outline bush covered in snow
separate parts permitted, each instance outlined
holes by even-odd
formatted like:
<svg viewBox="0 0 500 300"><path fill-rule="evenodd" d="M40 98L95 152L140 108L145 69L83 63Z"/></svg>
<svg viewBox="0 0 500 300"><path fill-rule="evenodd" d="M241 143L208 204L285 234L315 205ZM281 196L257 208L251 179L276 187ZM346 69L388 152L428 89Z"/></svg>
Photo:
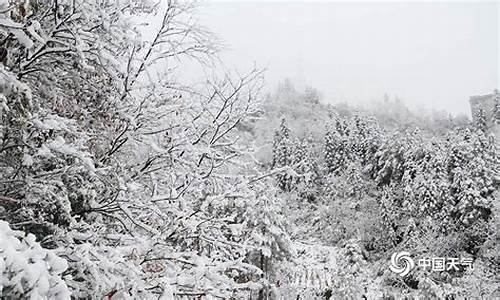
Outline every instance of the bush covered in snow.
<svg viewBox="0 0 500 300"><path fill-rule="evenodd" d="M485 131L460 122L439 120L433 125L409 113L400 103L383 105L398 116L395 120L375 110L378 120L366 111L356 111L344 105L322 105L317 90L296 91L288 80L261 103L262 71L255 69L243 74L220 70L216 53L221 49L216 37L195 21L192 2L180 1L48 0L44 1L0 1L0 200L0 298L52 298L208 299L290 297L381 297L387 289L403 295L444 296L448 295L491 296L498 281L491 275L498 271L498 187L499 157L495 142ZM464 255L474 258L478 268L473 272L413 273L405 280L387 272L388 253L403 249L421 253ZM186 61L194 61L215 71L201 85L180 80ZM327 270L332 277L311 288L296 287L294 279L318 282L314 270ZM144 24L143 20L154 17L156 24ZM473 290L465 290L466 283L478 286ZM425 125L422 131L414 128L415 124Z"/></svg>
<svg viewBox="0 0 500 300"><path fill-rule="evenodd" d="M32 234L25 234L24 232L12 230L6 222L0 220L0 296L10 298L49 299L68 299L71 294L63 279L63 273L67 268L67 264L65 260L57 256L54 251L48 250L41 247Z"/></svg>

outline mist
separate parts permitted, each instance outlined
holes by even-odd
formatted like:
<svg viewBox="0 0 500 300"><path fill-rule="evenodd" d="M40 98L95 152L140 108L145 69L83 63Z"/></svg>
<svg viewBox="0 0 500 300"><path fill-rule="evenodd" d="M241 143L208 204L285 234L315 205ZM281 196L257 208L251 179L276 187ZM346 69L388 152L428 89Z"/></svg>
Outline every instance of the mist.
<svg viewBox="0 0 500 300"><path fill-rule="evenodd" d="M470 114L469 96L489 93L498 86L498 36L498 4L494 2L470 3L436 2L429 3L363 2L301 2L233 1L229 2L207 1L201 3L198 16L201 22L217 34L227 46L221 56L227 67L240 70L250 69L254 64L267 68L266 86L269 90L285 78L290 78L298 89L309 85L320 90L326 103L346 102L350 104L365 104L382 98L384 94L401 99L408 106L421 109L444 110L454 114Z"/></svg>
<svg viewBox="0 0 500 300"><path fill-rule="evenodd" d="M230 299L262 300L401 299L500 299L500 93L498 89L498 3L365 3L268 1L221 2L189 0L115 1L92 0L0 1L0 261L0 299L94 299L197 300Z"/></svg>

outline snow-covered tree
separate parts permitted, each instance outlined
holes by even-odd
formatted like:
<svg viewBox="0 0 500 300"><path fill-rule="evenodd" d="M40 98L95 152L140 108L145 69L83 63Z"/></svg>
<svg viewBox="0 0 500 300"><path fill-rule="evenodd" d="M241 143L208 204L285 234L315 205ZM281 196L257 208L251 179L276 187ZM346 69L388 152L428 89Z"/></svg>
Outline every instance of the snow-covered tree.
<svg viewBox="0 0 500 300"><path fill-rule="evenodd" d="M42 248L36 240L34 235L12 230L6 222L0 221L0 266L0 294L3 298L44 299L68 299L71 293L63 279L63 274L67 267L66 261L58 256L53 251Z"/></svg>
<svg viewBox="0 0 500 300"><path fill-rule="evenodd" d="M194 4L182 1L51 0L47 1L3 1L0 8L0 298L136 298L145 299L266 297L278 289L280 276L296 263L306 242L338 254L339 269L334 274L334 289L308 294L361 297L370 284L385 284L380 280L369 281L373 266L385 259L385 253L406 246L418 253L462 251L492 265L496 260L493 234L499 158L493 139L481 130L455 131L445 138L428 139L429 130L406 130L419 122L400 101L380 106L379 121L344 104L329 106L321 105L317 90L296 91L287 80L262 109L259 94L263 82L260 69L238 74L218 68L218 39L193 19ZM214 71L197 85L181 80L185 63L194 61ZM274 128L279 126L273 139L272 158L264 162L255 160L256 148L271 141ZM433 122L445 128L453 123L438 116ZM267 130L260 142L250 140L264 126ZM416 277L423 290L432 278ZM325 133L322 129L330 114L334 121ZM313 259L307 262L322 267L326 262ZM386 133L387 128L404 129L399 133ZM142 23L154 15L157 22Z"/></svg>
<svg viewBox="0 0 500 300"><path fill-rule="evenodd" d="M486 131L488 127L486 116L486 114L483 108L479 108L476 113L476 128L484 132L486 132Z"/></svg>
<svg viewBox="0 0 500 300"><path fill-rule="evenodd" d="M497 89L496 91L495 89L493 99L494 103L492 115L493 115L493 122L497 124L497 125L500 124L500 95Z"/></svg>
<svg viewBox="0 0 500 300"><path fill-rule="evenodd" d="M324 156L326 165L326 168L329 173L338 173L342 171L342 169L350 158L349 144L348 143L349 129L346 122L343 120L337 119L334 124L327 132L325 136Z"/></svg>
<svg viewBox="0 0 500 300"><path fill-rule="evenodd" d="M292 137L290 135L291 133L289 128L287 127L285 119L282 119L279 129L275 133L273 144L273 157L272 168L290 168L294 165L295 161L294 156L294 148L298 145L294 145ZM284 191L291 191L293 187L294 181L293 177L290 171L285 171L277 174L278 186Z"/></svg>
<svg viewBox="0 0 500 300"><path fill-rule="evenodd" d="M477 220L488 220L490 216L494 190L493 179L496 161L495 142L481 131L472 132L466 131L458 136L457 134L453 144L449 148L449 152L447 160L447 166L449 174L450 186L450 200L444 208L447 212L446 220L453 218L458 222L457 226L469 226Z"/></svg>
<svg viewBox="0 0 500 300"><path fill-rule="evenodd" d="M258 274L258 268L244 262L247 249L228 232L231 212L228 208L228 192L248 181L246 171L239 171L245 151L238 145L236 131L245 118L256 111L261 72L256 70L238 78L227 73L221 78L209 78L204 86L193 88L174 81L174 69L159 67L166 65L180 67L185 59L196 59L206 64L216 49L211 34L196 24L190 16L193 4L168 0L157 6L141 1L49 1L23 3L4 10L1 24L10 61L2 69L1 164L2 216L15 228L31 232L40 237L42 246L54 248L68 261L68 286L75 297L131 296L144 298L175 295L229 295L248 286L236 284L230 270ZM141 39L136 19L154 11L162 17L151 40Z"/></svg>

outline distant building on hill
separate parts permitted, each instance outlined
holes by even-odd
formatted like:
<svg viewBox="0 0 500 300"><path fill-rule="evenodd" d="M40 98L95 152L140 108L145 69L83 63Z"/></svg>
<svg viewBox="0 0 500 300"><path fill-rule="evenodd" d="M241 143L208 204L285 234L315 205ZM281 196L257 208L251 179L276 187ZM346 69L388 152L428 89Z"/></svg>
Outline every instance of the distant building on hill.
<svg viewBox="0 0 500 300"><path fill-rule="evenodd" d="M477 125L483 123L487 130L495 134L497 141L500 141L500 94L496 89L493 93L485 95L470 96L470 103L473 123Z"/></svg>

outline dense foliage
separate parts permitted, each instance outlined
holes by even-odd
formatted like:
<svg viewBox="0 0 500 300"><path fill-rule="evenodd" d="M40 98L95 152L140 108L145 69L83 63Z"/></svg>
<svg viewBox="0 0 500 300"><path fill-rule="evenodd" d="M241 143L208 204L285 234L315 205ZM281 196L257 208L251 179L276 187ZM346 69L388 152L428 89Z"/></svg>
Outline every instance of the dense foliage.
<svg viewBox="0 0 500 300"><path fill-rule="evenodd" d="M260 86L261 73L256 70L238 78L230 75L207 80L205 85L196 88L174 81L176 72L186 58L208 64L217 48L212 35L194 22L191 16L192 4L169 1L159 4L133 1L58 1L2 2L0 21L4 59L1 67L0 184L0 218L8 222L10 228L31 233L29 246L35 237L43 248L51 250L67 262L68 266L45 272L51 288L61 277L74 298L128 297L151 298L190 295L227 297L238 292L244 293L261 287L261 269L253 261L279 253L288 253L286 237L273 207L277 201L272 190L266 188L270 178L254 179L260 176L237 141L239 126L258 109L256 94ZM0 290L9 295L36 297L40 290L17 287L20 275L7 268L6 281L2 278ZM137 20L152 14L160 16L159 26L147 29L155 31L151 40L141 38ZM33 255L43 257L43 249L35 246ZM6 259L8 268L13 255L9 249ZM261 207L267 214L255 212L254 207ZM47 296L57 292L42 290Z"/></svg>
<svg viewBox="0 0 500 300"><path fill-rule="evenodd" d="M420 296L497 296L499 256L498 149L485 126L466 126L461 119L415 119L402 123L411 113L399 103L384 102L397 118L393 119L376 111L357 111L345 105L325 106L315 88L297 91L288 80L261 103L262 72L256 69L238 77L226 71L219 72L216 56L219 47L216 37L194 21L191 3L164 0L158 4L136 0L52 0L43 1L0 1L0 298L148 299L229 299L376 297L401 294ZM386 263L392 253L403 249L416 255L463 256L474 258L474 270L436 273L414 272L402 279L389 271ZM188 60L204 65L223 75L210 77L200 86L175 80ZM140 22L148 17L159 21L145 26ZM144 31L153 32L151 37L140 36Z"/></svg>
<svg viewBox="0 0 500 300"><path fill-rule="evenodd" d="M286 209L295 231L294 238L333 247L358 247L363 261L363 275L356 274L351 281L336 273L333 277L349 287L330 286L334 297L379 297L390 295L398 297L404 294L417 297L470 297L498 295L498 279L493 274L498 273L498 255L492 255L498 248L498 172L498 146L488 128L476 125L456 127L451 122L447 133L440 135L413 127L403 126L404 130L394 130L393 124L383 126L368 112L358 112L345 106L343 115L334 107L322 107L332 113L322 118L326 128L321 139L312 142L311 149L317 149L313 155L299 157L304 159L314 157L312 164L317 165L316 176L322 179L314 187L315 195L313 199L304 196L305 189L293 180L307 174L299 171L300 161L284 160L286 153L293 153L294 145L282 143L286 132L286 140L298 139L304 129L294 132L288 129L294 126L286 123L302 122L291 115L282 114L282 120L274 138L273 160L290 167L292 176L277 175L276 181L284 196L289 199ZM402 250L411 252L414 257L468 257L474 260L474 270L447 270L443 272L423 272L416 270L403 278L387 271L387 261L391 254ZM477 279L485 284L473 291L466 286L476 284ZM290 104L285 100L278 100L286 107ZM305 97L296 92L296 97ZM308 102L303 98L304 106Z"/></svg>

